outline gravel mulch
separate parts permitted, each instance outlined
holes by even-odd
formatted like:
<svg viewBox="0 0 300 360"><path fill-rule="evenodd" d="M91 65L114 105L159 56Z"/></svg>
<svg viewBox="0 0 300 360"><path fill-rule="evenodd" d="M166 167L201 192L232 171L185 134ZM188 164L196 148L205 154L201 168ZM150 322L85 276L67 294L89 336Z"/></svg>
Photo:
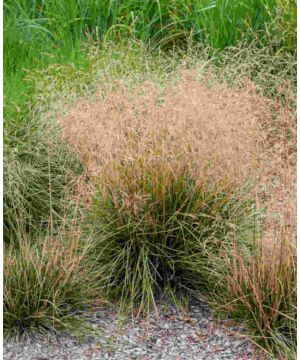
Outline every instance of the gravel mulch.
<svg viewBox="0 0 300 360"><path fill-rule="evenodd" d="M244 337L236 335L236 331L242 333L243 329L228 322L217 322L212 317L206 304L198 303L190 306L189 314L178 314L175 308L160 306L158 317L150 316L148 321L142 320L131 322L119 328L116 313L113 309L104 308L84 314L93 328L92 332L81 341L73 336L60 336L22 340L18 342L8 341L4 343L4 359L25 360L84 360L109 359L152 360L156 359L185 360L204 359L209 360L226 359L237 360L260 359L264 358L258 349Z"/></svg>

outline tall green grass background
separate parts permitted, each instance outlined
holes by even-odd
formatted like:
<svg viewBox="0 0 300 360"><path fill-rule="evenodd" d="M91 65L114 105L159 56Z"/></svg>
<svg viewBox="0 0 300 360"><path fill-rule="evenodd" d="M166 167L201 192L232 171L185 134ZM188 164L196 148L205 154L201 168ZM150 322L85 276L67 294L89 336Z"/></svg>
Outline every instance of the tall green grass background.
<svg viewBox="0 0 300 360"><path fill-rule="evenodd" d="M272 43L275 52L283 47L290 52L295 52L296 1L292 0L149 0L142 1L132 0L123 1L117 0L55 0L51 1L39 0L28 1L24 0L4 0L4 76L5 114L7 118L23 119L29 109L27 103L35 89L25 79L27 69L43 68L52 63L71 63L76 67L88 67L88 60L82 46L89 38L100 43L107 39L123 43L129 38L140 40L152 49L157 48L165 50L175 47L184 48L194 43L201 43L219 49L235 45L242 40L250 42L255 40L258 46Z"/></svg>

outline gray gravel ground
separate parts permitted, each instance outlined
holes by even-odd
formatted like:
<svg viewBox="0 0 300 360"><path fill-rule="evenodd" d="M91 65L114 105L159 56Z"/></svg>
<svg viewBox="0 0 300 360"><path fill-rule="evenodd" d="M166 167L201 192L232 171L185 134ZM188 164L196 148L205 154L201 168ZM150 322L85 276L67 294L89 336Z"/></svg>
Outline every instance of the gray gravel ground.
<svg viewBox="0 0 300 360"><path fill-rule="evenodd" d="M205 304L198 303L191 306L188 315L178 314L174 308L160 306L158 319L153 316L147 321L139 320L128 324L120 328L117 324L116 313L113 309L98 309L94 312L85 314L94 330L92 335L87 335L82 342L72 336L60 336L45 338L28 339L17 342L9 341L4 344L4 359L25 360L84 360L109 359L152 360L156 359L185 360L204 359L208 360L227 359L237 360L262 359L262 355L245 337L235 335L237 331L242 332L242 328L231 326L227 322L219 323L214 320Z"/></svg>

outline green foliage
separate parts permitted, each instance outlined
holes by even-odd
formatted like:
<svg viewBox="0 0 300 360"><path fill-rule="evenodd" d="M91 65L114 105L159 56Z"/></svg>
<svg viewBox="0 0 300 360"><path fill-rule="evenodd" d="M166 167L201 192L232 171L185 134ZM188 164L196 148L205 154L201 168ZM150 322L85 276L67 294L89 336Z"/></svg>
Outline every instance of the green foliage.
<svg viewBox="0 0 300 360"><path fill-rule="evenodd" d="M296 35L297 27L297 0L277 0L277 25L273 25L277 27L278 41L291 52L294 53L297 45L297 33Z"/></svg>
<svg viewBox="0 0 300 360"><path fill-rule="evenodd" d="M229 1L225 0L179 1L145 1L141 2L136 0L120 1L103 0L97 1L86 0L82 1L76 0L65 2L57 0L49 2L39 1L30 2L24 1L9 0L5 2L4 11L6 23L7 35L11 45L19 47L25 56L31 50L26 48L26 44L33 46L43 46L40 42L45 41L53 45L64 46L64 52L72 52L80 41L86 39L87 32L100 40L105 39L122 40L129 35L146 43L151 42L154 46L163 45L169 47L175 44L185 44L190 37L216 48L223 48L229 45L234 45L246 35L250 40L258 36L262 38L266 35L259 32L265 30L265 23L270 22L275 13L276 7L276 0L237 0Z"/></svg>
<svg viewBox="0 0 300 360"><path fill-rule="evenodd" d="M122 174L116 185L112 184L100 189L94 200L92 209L87 221L86 230L93 244L91 258L97 260L101 287L107 291L107 295L120 300L122 310L139 306L139 312L149 313L151 307L155 305L157 296L167 291L175 298L185 289L196 290L207 290L210 269L207 254L211 251L218 255L232 240L239 231L242 241L241 230L245 221L241 213L249 210L239 204L231 189L216 184L196 183L184 169L178 172L164 164L152 167L142 165L138 159L136 163L121 165L119 170Z"/></svg>
<svg viewBox="0 0 300 360"><path fill-rule="evenodd" d="M27 123L18 123L6 125L4 131L4 214L4 241L9 242L18 242L24 234L38 232L49 229L54 229L66 212L66 199L70 199L74 174L81 172L81 166L75 155L69 152L67 146L61 143L57 130L54 126L44 125L36 120L32 120Z"/></svg>

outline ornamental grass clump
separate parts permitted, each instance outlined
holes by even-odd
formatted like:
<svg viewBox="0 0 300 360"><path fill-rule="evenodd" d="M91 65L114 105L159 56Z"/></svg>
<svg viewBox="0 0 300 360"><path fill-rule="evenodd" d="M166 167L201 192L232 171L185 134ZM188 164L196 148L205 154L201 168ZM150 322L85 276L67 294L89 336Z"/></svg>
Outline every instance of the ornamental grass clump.
<svg viewBox="0 0 300 360"><path fill-rule="evenodd" d="M96 259L98 266L98 277L102 287L108 298L119 300L122 309L130 309L147 315L155 305L160 296L166 294L177 300L192 290L206 290L209 276L208 252L220 253L229 241L246 220L241 215L241 207L232 188L225 182L216 184L204 178L195 179L190 174L184 162L176 167L160 154L155 157L137 157L132 160L118 162L114 167L114 173L109 172L108 176L102 175L98 191L95 195L88 219L87 230L93 229L91 234L93 245L91 258Z"/></svg>
<svg viewBox="0 0 300 360"><path fill-rule="evenodd" d="M78 332L78 330L83 329L85 323L83 318L78 316L78 310L97 298L99 294L95 289L93 282L92 270L84 263L84 257L87 250L88 244L79 252L76 241L68 241L45 236L30 241L24 237L19 242L18 246L10 245L4 249L4 277L3 318L4 332L5 336L17 336L33 333L40 333L52 332L57 330Z"/></svg>
<svg viewBox="0 0 300 360"><path fill-rule="evenodd" d="M80 175L82 167L75 154L69 151L68 146L61 142L57 126L45 122L41 119L34 118L25 123L6 123L4 131L5 136L4 151L4 203L3 219L4 225L4 243L18 243L23 236L35 237L35 234L51 229L58 228L65 214L74 190L75 174Z"/></svg>
<svg viewBox="0 0 300 360"><path fill-rule="evenodd" d="M204 64L197 68L188 68L185 63L179 72L172 73L163 87L152 81L144 82L133 88L125 81L115 83L112 87L102 87L95 99L81 99L68 114L60 119L64 137L79 154L90 177L98 186L85 231L87 239L91 239L93 247L89 258L97 262L97 277L107 296L119 300L126 310L137 307L140 313L154 305L159 296L167 293L177 300L184 291L199 290L216 311L222 310L222 314L246 325L252 340L264 348L274 358L294 358L296 346L296 241L295 230L296 138L294 77L294 61L289 62L290 66L279 66L281 77L274 77L274 70L281 61L279 56L275 67L267 61L269 48L252 52L255 56L249 57L249 50L222 53L223 65L208 72Z"/></svg>

